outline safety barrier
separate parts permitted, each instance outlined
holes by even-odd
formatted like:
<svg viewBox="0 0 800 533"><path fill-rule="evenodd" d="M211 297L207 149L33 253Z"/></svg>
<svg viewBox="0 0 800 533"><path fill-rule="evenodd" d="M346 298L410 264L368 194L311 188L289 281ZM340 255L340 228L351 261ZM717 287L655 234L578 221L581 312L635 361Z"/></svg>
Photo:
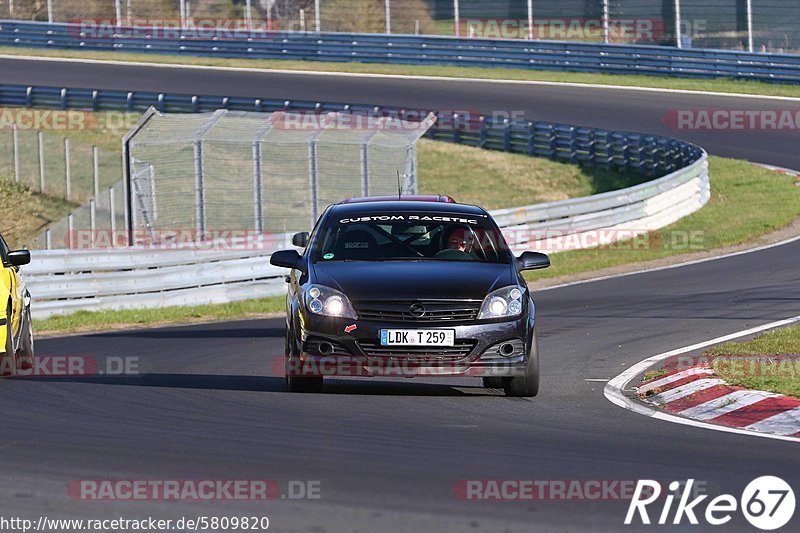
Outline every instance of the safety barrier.
<svg viewBox="0 0 800 533"><path fill-rule="evenodd" d="M551 235L576 237L569 248L579 248L630 237L665 226L703 206L709 198L707 155L703 149L689 143L666 137L553 123L442 114L426 136L434 139L588 165L636 171L655 179L629 188L586 197L492 212L507 237L513 250L536 249L550 251ZM283 272L268 265L268 251L250 250L245 253L224 249L163 251L143 249L35 252L33 263L24 270L36 302L33 309L37 318L75 310L215 303L281 293ZM220 109L268 111L284 110L321 112L344 111L419 117L420 111L377 106L286 100L279 100L24 86L0 84L0 106L49 107L72 109L144 111L151 106L166 112L199 112ZM607 230L601 238L583 239L588 233Z"/></svg>
<svg viewBox="0 0 800 533"><path fill-rule="evenodd" d="M618 74L636 74L694 78L710 78L727 77L785 83L800 83L800 56L796 55L666 47L662 46L464 38L432 36L302 32L233 31L208 29L188 30L138 27L132 28L3 20L0 24L0 46L111 51L234 58L273 59L431 65L449 65L490 68L502 67L523 69Z"/></svg>

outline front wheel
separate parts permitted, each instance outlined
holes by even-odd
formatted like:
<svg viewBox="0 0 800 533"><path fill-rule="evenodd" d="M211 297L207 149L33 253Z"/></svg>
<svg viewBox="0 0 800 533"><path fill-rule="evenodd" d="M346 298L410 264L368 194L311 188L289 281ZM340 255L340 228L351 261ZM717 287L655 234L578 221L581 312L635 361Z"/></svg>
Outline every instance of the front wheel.
<svg viewBox="0 0 800 533"><path fill-rule="evenodd" d="M524 374L519 376L503 378L503 388L506 395L510 397L533 397L538 394L539 386L539 365L538 338L535 327L534 328L530 345L529 355Z"/></svg>
<svg viewBox="0 0 800 533"><path fill-rule="evenodd" d="M8 307L6 314L6 322L5 326L6 330L6 339L4 353L0 355L0 377L10 377L15 375L17 367L15 351L13 345L13 336L11 307Z"/></svg>
<svg viewBox="0 0 800 533"><path fill-rule="evenodd" d="M287 387L289 392L307 393L317 393L321 392L323 385L323 377L319 376L301 377L292 375L297 370L292 368L290 362L293 357L298 357L300 354L290 329L287 326L285 340L286 365L285 376Z"/></svg>
<svg viewBox="0 0 800 533"><path fill-rule="evenodd" d="M17 364L21 370L29 370L33 368L34 362L34 345L33 332L30 308L26 308L23 315L22 333L20 346L17 352Z"/></svg>

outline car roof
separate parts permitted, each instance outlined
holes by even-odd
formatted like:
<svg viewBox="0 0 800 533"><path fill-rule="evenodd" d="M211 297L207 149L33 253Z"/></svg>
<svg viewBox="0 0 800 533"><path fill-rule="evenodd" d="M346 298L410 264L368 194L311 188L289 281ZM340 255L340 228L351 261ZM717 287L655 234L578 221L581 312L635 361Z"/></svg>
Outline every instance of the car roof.
<svg viewBox="0 0 800 533"><path fill-rule="evenodd" d="M373 196L349 198L340 202L340 204L359 203L377 202L382 201L408 201L431 202L456 203L454 199L445 195L408 195L402 196L386 195L384 196Z"/></svg>
<svg viewBox="0 0 800 533"><path fill-rule="evenodd" d="M487 213L482 207L466 204L460 204L452 202L441 202L410 200L404 198L399 201L396 197L391 200L379 200L360 202L339 203L332 206L332 211L341 214L353 214L391 212L406 212L411 211L435 213L453 213L475 215L486 215Z"/></svg>

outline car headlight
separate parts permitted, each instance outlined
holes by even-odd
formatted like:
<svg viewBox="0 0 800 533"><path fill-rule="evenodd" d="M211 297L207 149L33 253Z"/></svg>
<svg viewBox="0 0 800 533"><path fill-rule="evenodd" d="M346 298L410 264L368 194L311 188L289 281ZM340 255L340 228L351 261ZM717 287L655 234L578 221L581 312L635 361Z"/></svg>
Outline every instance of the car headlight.
<svg viewBox="0 0 800 533"><path fill-rule="evenodd" d="M305 292L305 300L306 306L312 313L320 315L356 319L357 317L354 309L348 298L341 292L326 286L318 285L310 285Z"/></svg>
<svg viewBox="0 0 800 533"><path fill-rule="evenodd" d="M489 294L483 301L478 317L480 319L488 319L519 316L522 313L524 289L515 285L496 290Z"/></svg>

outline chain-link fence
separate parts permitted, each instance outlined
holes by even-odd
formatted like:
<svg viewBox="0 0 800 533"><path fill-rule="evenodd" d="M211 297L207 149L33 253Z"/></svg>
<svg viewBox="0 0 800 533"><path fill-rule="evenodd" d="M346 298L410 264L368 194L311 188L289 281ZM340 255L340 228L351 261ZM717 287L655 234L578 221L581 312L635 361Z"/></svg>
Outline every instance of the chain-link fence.
<svg viewBox="0 0 800 533"><path fill-rule="evenodd" d="M227 232L242 232L279 234L310 229L325 206L348 197L398 194L398 180L403 193L414 193L417 189L415 143L433 123L433 115L414 121L340 113L253 113L221 110L211 114L160 114L152 109L126 141L132 212L131 224L136 240L160 243L170 239L214 240Z"/></svg>
<svg viewBox="0 0 800 533"><path fill-rule="evenodd" d="M29 0L0 0L0 18L65 22L149 25L175 27L240 29L245 28L308 31L448 35L479 38L543 39L575 41L671 45L684 47L734 49L767 52L800 53L800 5L794 0L396 0Z"/></svg>
<svg viewBox="0 0 800 533"><path fill-rule="evenodd" d="M36 192L80 204L85 203L96 196L102 190L121 178L121 154L70 139L53 132L45 132L11 125L10 127L0 129L0 174L10 176L17 182Z"/></svg>

